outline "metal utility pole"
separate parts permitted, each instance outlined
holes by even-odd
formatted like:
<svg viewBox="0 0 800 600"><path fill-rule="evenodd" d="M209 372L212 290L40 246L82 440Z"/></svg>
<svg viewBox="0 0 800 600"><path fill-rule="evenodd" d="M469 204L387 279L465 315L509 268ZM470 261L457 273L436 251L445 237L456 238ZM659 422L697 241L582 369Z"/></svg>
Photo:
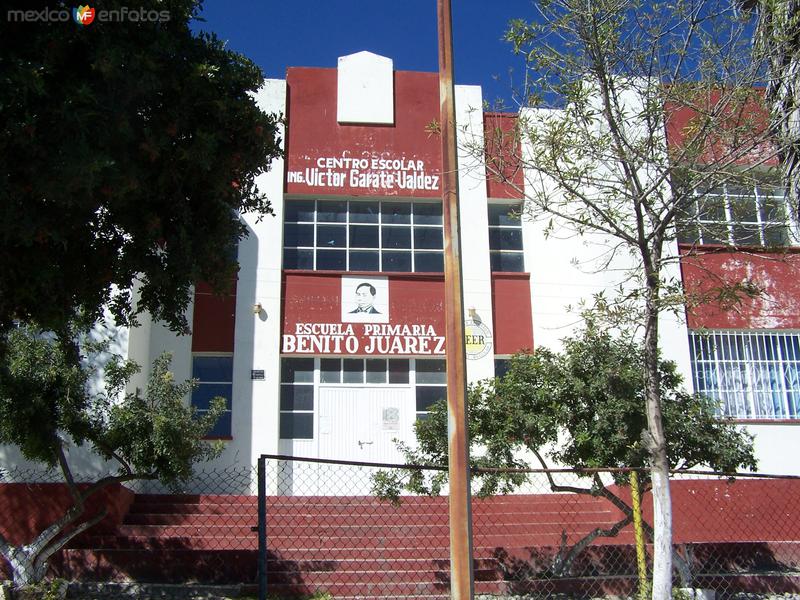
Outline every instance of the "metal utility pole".
<svg viewBox="0 0 800 600"><path fill-rule="evenodd" d="M473 598L474 590L472 555L472 519L468 449L464 320L459 211L458 178L453 71L452 28L450 0L438 0L439 79L440 85L440 131L442 143L442 192L444 231L444 257L448 423L450 509L451 599L464 600Z"/></svg>

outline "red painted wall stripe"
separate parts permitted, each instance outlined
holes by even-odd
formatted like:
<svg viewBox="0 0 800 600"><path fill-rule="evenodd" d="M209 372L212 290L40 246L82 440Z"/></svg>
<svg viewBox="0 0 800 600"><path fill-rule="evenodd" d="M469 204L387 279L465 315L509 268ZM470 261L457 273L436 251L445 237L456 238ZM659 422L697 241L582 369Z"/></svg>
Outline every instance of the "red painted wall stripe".
<svg viewBox="0 0 800 600"><path fill-rule="evenodd" d="M800 329L800 253L796 249L784 254L764 252L731 252L723 249L690 256L688 249L684 249L681 264L684 287L689 295L707 301L687 309L687 322L690 329L706 328L711 329ZM718 299L722 287L744 282L748 280L763 290L763 294L755 298L746 298L721 303Z"/></svg>
<svg viewBox="0 0 800 600"><path fill-rule="evenodd" d="M520 164L521 148L519 137L514 133L518 120L518 115L509 113L484 113L484 136L486 147L487 173L487 193L489 198L508 199L519 199L523 197L522 190L524 183L524 175ZM491 166L502 173L502 179L492 175Z"/></svg>
<svg viewBox="0 0 800 600"><path fill-rule="evenodd" d="M531 300L530 277L529 273L509 273L493 272L492 277L492 292L495 354L513 354L517 352L533 349L532 311Z"/></svg>
<svg viewBox="0 0 800 600"><path fill-rule="evenodd" d="M302 336L308 341L307 325L320 324L342 325L344 329L348 324L342 322L342 302L349 310L354 298L342 298L342 276L359 276L356 272L329 272L285 271L283 277L282 317L283 351L288 354L325 354L382 355L386 352L369 352L369 338L362 323L352 323L353 334L358 340L358 348L347 350L341 342L338 353L331 341L327 352L300 350L298 346L290 346L298 340L286 342L285 336ZM443 275L362 273L365 280L387 277L389 298L389 326L415 326L432 327L437 337L444 336L444 286ZM394 355L443 354L445 348L440 344L437 352L438 340L428 341L426 351L389 352ZM321 331L312 335L325 336Z"/></svg>
<svg viewBox="0 0 800 600"><path fill-rule="evenodd" d="M441 197L441 150L438 136L430 134L429 127L439 116L439 88L436 74L398 71L394 73L395 111L395 125L340 125L337 121L337 69L305 68L290 68L287 73L288 99L288 113L286 172L286 192L292 194L367 196ZM325 159L359 160L364 162L356 167L328 164ZM436 177L436 189L415 188L404 185L410 175L415 182L432 187ZM373 183L361 181L359 177L372 175L383 179ZM390 174L393 184L389 185Z"/></svg>
<svg viewBox="0 0 800 600"><path fill-rule="evenodd" d="M192 329L192 352L209 352L230 353L234 352L234 341L236 298L234 282L233 293L222 295L214 294L208 285L201 282L196 285L194 301L194 311Z"/></svg>

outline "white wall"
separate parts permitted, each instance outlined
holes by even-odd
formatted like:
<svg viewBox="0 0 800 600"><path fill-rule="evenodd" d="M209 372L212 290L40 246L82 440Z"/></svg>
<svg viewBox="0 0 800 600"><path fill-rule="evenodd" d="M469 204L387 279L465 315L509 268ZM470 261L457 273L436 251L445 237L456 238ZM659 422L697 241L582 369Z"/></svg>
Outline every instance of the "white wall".
<svg viewBox="0 0 800 600"><path fill-rule="evenodd" d="M247 469L255 466L259 454L274 454L278 452L278 432L280 364L278 342L280 338L280 316L284 159L277 159L272 162L269 171L260 175L256 181L259 191L267 195L275 215L261 216L254 213L243 213L241 218L248 228L248 235L240 241L238 249L239 268L236 293L233 370L232 414L232 440L225 441L222 456L206 464L208 468L236 468ZM255 96L258 106L266 113L285 114L286 84L284 80L266 80ZM264 380L253 380L250 373L254 370L264 370ZM256 314L253 307L258 303L262 310ZM183 351L191 358L189 348ZM282 128L280 138L285 139Z"/></svg>
<svg viewBox="0 0 800 600"><path fill-rule="evenodd" d="M488 227L488 203L485 176L485 161L463 146L467 143L483 143L483 101L481 88L477 86L455 86L456 125L458 141L459 194L462 270L465 318L469 318L469 312L471 308L493 335L494 331L493 322ZM470 382L494 376L494 346L484 357L467 360L467 378Z"/></svg>

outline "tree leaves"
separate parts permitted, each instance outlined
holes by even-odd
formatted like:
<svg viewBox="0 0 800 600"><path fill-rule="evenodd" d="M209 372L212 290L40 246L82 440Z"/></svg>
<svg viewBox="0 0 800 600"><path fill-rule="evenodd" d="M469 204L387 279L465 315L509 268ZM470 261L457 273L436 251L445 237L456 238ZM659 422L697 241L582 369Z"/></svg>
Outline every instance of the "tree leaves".
<svg viewBox="0 0 800 600"><path fill-rule="evenodd" d="M2 339L7 348L8 361L0 371L0 443L17 444L26 458L55 466L61 448L71 442L90 445L101 457L118 463L121 474L155 478L169 484L190 478L192 463L213 457L219 452L217 447L203 440L225 408L225 399L215 399L208 413L199 418L187 401L193 382L176 382L170 368L170 355L162 354L153 364L146 392L125 393L125 385L139 366L109 354L107 340L80 343L73 338L60 338L31 326L19 326ZM78 363L71 350L78 345L84 354Z"/></svg>
<svg viewBox="0 0 800 600"><path fill-rule="evenodd" d="M577 469L608 468L646 468L649 463L649 450L641 440L647 425L645 413L645 379L642 347L637 343L612 334L591 324L585 330L564 340L564 352L555 353L543 348L534 353L514 356L505 377L478 382L469 389L471 462L474 467L515 468L554 466L546 463L530 465L520 459L531 452L556 463ZM663 360L659 363L663 417L671 468L679 470L703 467L728 473L756 467L751 436L716 415L714 401L686 392L682 387L682 380L673 363ZM447 465L447 408L444 402L436 403L426 419L416 423L417 448L401 447L409 464ZM383 473L379 491L385 494L402 487L417 493L437 493L447 474L437 474L426 480L418 473L408 482L399 475ZM480 473L474 475L481 494L510 491L523 483L526 476L518 473ZM616 476L619 484L626 485L627 473Z"/></svg>
<svg viewBox="0 0 800 600"><path fill-rule="evenodd" d="M142 8L170 12L169 22L99 22L84 30L67 23L1 23L0 32L5 48L0 63L0 160L5 166L0 193L0 324L5 328L14 320L35 321L47 329L57 330L78 310L99 319L102 307L109 306L120 325L132 320L137 310L146 310L178 331L187 327L184 315L192 284L201 278L221 288L229 283L237 268L229 247L246 233L237 216L240 211L270 212L270 203L255 187L255 179L280 153L277 116L261 113L252 95L262 82L261 70L245 57L225 49L224 43L211 34L192 35L188 25L200 4L193 0L146 1ZM138 283L141 297L135 307L129 294L115 295L117 289L128 290ZM116 10L124 4L113 0L103 4L103 10Z"/></svg>

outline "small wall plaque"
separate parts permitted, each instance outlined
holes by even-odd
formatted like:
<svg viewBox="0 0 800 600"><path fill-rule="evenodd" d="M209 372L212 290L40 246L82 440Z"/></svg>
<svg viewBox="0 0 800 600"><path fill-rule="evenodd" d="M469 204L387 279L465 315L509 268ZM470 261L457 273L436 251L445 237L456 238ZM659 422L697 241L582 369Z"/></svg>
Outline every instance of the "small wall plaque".
<svg viewBox="0 0 800 600"><path fill-rule="evenodd" d="M263 370L251 370L251 379L254 380L265 380L265 371Z"/></svg>

